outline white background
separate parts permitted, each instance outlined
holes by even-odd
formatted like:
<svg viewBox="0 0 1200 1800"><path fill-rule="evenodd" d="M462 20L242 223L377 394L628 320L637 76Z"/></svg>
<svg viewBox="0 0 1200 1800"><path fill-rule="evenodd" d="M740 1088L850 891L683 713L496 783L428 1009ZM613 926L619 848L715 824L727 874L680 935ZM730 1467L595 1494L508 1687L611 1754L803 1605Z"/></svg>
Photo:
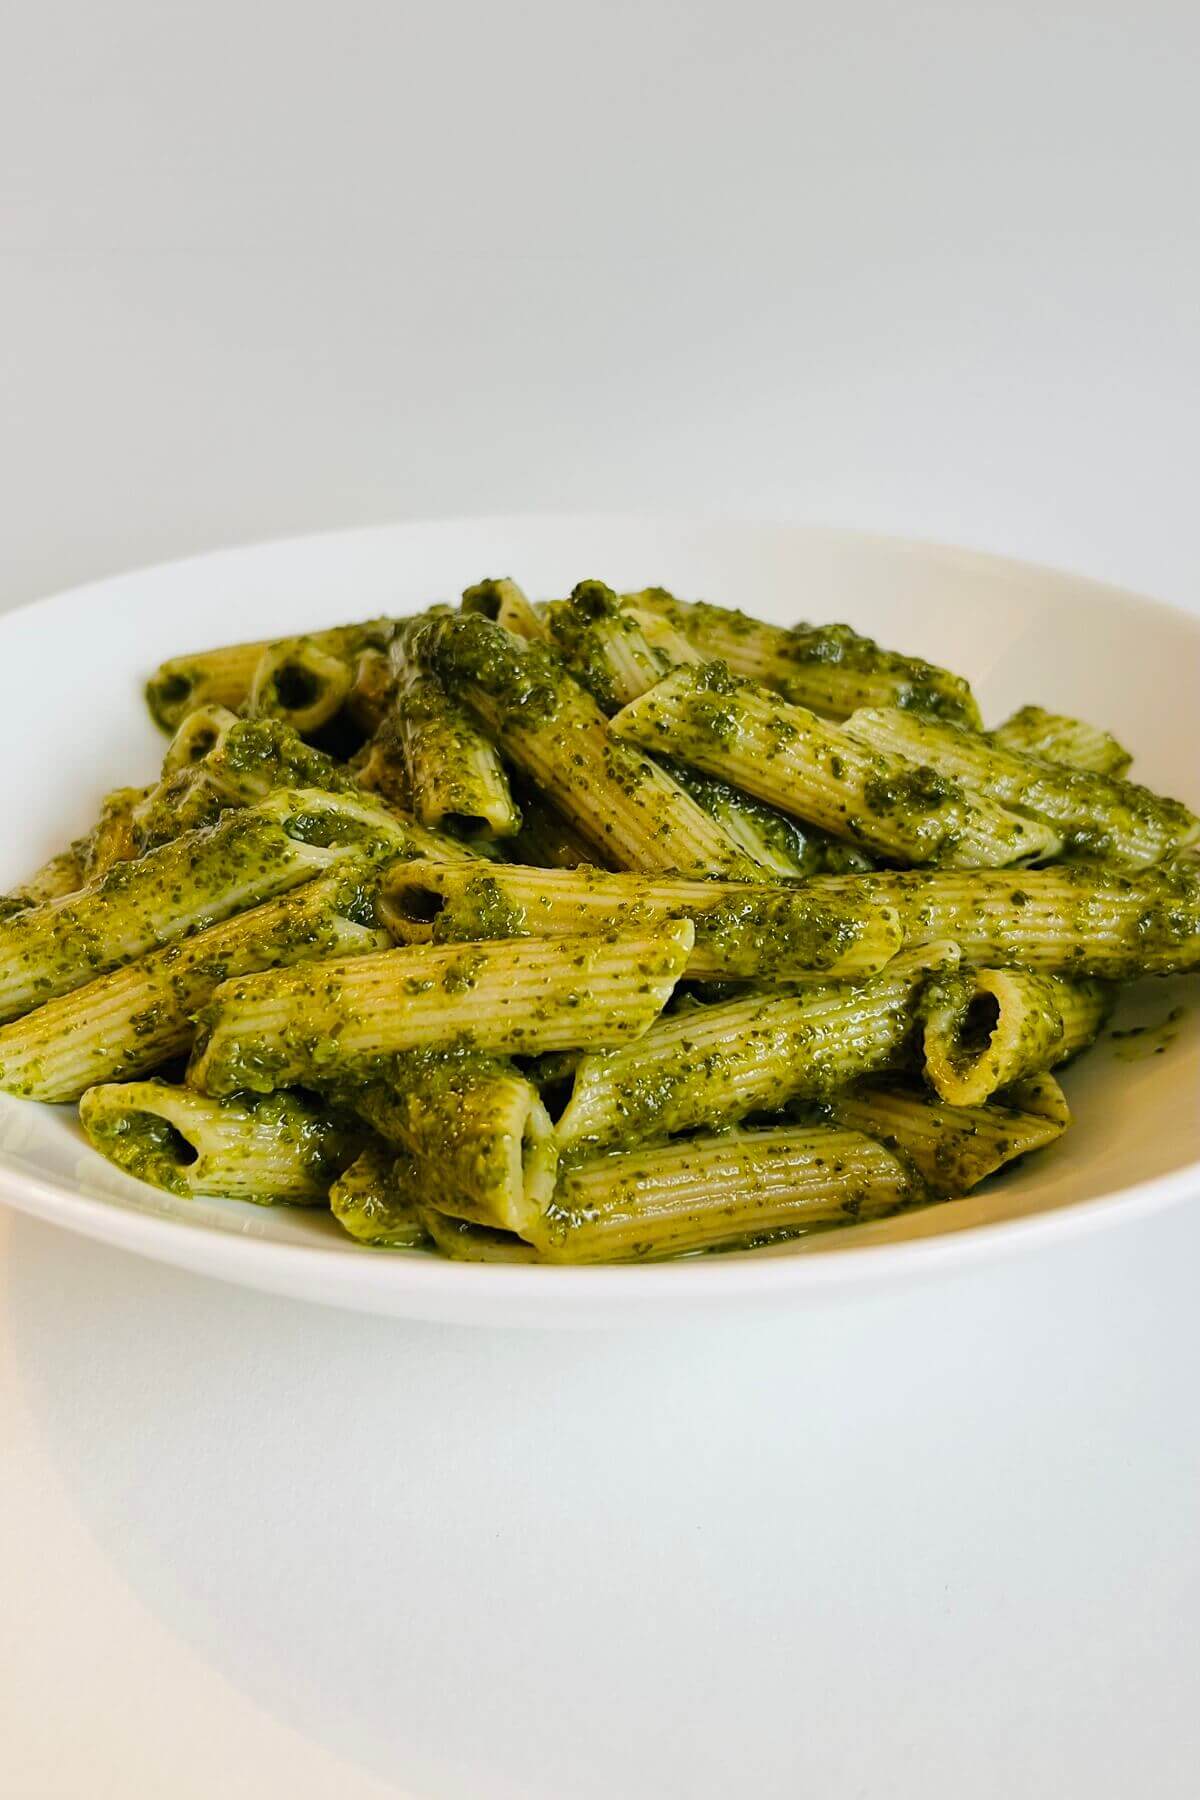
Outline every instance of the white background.
<svg viewBox="0 0 1200 1800"><path fill-rule="evenodd" d="M901 530L1059 562L1200 607L1194 528L1200 386L1196 8L1151 3L907 0L456 4L0 0L0 605L133 564L278 533L431 513L619 506L763 513ZM293 1800L698 1796L1192 1798L1200 1749L1200 1424L1198 1416L1200 1209L1186 1210L913 1291L792 1318L616 1337L470 1333L351 1318L206 1284L5 1215L0 1220L0 1792L21 1800L288 1795Z"/></svg>

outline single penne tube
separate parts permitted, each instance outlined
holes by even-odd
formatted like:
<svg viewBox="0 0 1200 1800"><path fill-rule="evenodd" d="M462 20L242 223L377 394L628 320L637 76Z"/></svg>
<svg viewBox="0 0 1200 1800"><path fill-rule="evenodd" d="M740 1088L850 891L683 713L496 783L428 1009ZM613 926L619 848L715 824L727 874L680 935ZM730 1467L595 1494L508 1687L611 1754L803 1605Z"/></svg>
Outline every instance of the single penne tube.
<svg viewBox="0 0 1200 1800"><path fill-rule="evenodd" d="M694 1129L735 1123L753 1113L774 1111L797 1097L820 1096L868 1073L905 1068L911 1058L919 997L931 973L955 964L958 948L947 943L898 957L879 974L862 984L832 983L795 996L761 994L687 1010L660 1020L640 1040L605 1054L592 1050L578 1060L567 1104L555 1126L560 1148L575 1158L619 1143L625 1145Z"/></svg>
<svg viewBox="0 0 1200 1800"><path fill-rule="evenodd" d="M596 846L604 862L629 869L671 869L687 875L743 875L753 871L719 826L653 761L614 737L600 708L545 645L520 639L477 613L428 617L410 640L416 659L433 668L474 713L507 756L552 798L557 809Z"/></svg>
<svg viewBox="0 0 1200 1800"><path fill-rule="evenodd" d="M116 863L128 860L140 853L136 825L137 810L153 789L127 787L112 791L105 796L98 821L89 837L84 866L84 881L90 881L103 874Z"/></svg>
<svg viewBox="0 0 1200 1800"><path fill-rule="evenodd" d="M273 640L259 640L171 658L159 666L147 683L145 697L152 716L165 731L174 732L186 714L198 707L212 702L235 711L246 703L260 659ZM335 655L352 657L368 647L387 648L394 628L390 619L376 619L308 634L308 640L318 648Z"/></svg>
<svg viewBox="0 0 1200 1800"><path fill-rule="evenodd" d="M835 718L844 718L860 706L894 705L978 727L982 720L967 681L941 667L887 650L843 624L780 628L737 611L701 602L682 602L660 587L622 596L631 608L657 613L700 650L706 660L723 660L734 673L772 689L791 702Z"/></svg>
<svg viewBox="0 0 1200 1800"><path fill-rule="evenodd" d="M605 713L612 714L656 684L672 665L652 647L635 615L623 606L614 592L600 581L586 581L577 585L568 600L550 602L543 613L552 643L575 679L588 691Z"/></svg>
<svg viewBox="0 0 1200 1800"><path fill-rule="evenodd" d="M327 957L346 957L385 947L388 935L374 924L374 885L364 870L338 867L288 894L202 930L56 998L0 1028L0 1090L46 1103L75 1100L90 1086L144 1075L191 1048L195 1015L221 982L239 974Z"/></svg>
<svg viewBox="0 0 1200 1800"><path fill-rule="evenodd" d="M537 1252L532 1245L513 1234L446 1215L432 1206L421 1204L418 1209L420 1218L428 1237L437 1251L450 1260L483 1263L534 1263L540 1260Z"/></svg>
<svg viewBox="0 0 1200 1800"><path fill-rule="evenodd" d="M302 735L310 735L331 722L345 704L354 679L353 663L344 656L334 654L305 636L272 643L262 654L255 668L245 709L250 717L278 717Z"/></svg>
<svg viewBox="0 0 1200 1800"><path fill-rule="evenodd" d="M589 1044L616 1045L640 1035L653 1023L686 965L695 936L689 920L642 932L450 946L421 945L339 962L249 976L221 985L204 1011L189 1076L196 1086L215 1094L387 1075L390 1062L401 1051L434 1047L469 1048L528 1055Z"/></svg>
<svg viewBox="0 0 1200 1800"><path fill-rule="evenodd" d="M812 1230L880 1218L921 1202L928 1196L910 1164L860 1131L818 1125L732 1131L605 1155L569 1170L561 1179L554 1200L533 1239L540 1254L549 1263L578 1263L638 1260L716 1249L751 1248Z"/></svg>
<svg viewBox="0 0 1200 1800"><path fill-rule="evenodd" d="M954 938L966 959L981 965L1011 965L1070 976L1120 980L1189 972L1200 967L1200 868L1183 858L1127 877L1083 863L1009 872L976 871L968 873L909 871L813 878L809 885L814 891L857 895L898 910L907 947Z"/></svg>
<svg viewBox="0 0 1200 1800"><path fill-rule="evenodd" d="M420 1187L417 1161L391 1146L380 1143L369 1145L335 1180L329 1190L330 1208L339 1225L358 1242L379 1248L415 1248L429 1242L419 1211Z"/></svg>
<svg viewBox="0 0 1200 1800"><path fill-rule="evenodd" d="M174 734L164 755L162 766L162 776L164 780L192 767L212 754L228 731L238 723L238 715L226 707L209 702L186 714Z"/></svg>
<svg viewBox="0 0 1200 1800"><path fill-rule="evenodd" d="M532 640L548 638L548 630L544 618L531 604L517 583L508 578L485 580L466 589L461 598L462 612L479 614L520 637Z"/></svg>
<svg viewBox="0 0 1200 1800"><path fill-rule="evenodd" d="M303 839L302 830L312 816L303 811L302 796L286 795L298 808L293 819L270 799L258 808L231 813L210 827L186 834L133 861L118 864L76 893L33 907L0 924L0 1023L81 986L109 970L304 883L324 870L346 851Z"/></svg>
<svg viewBox="0 0 1200 1800"><path fill-rule="evenodd" d="M411 661L405 653L405 635L401 634L392 647L396 689L393 705L382 730L385 751L393 741L402 751L413 810L421 823L473 836L512 836L522 823L497 749L467 708L449 694L440 678Z"/></svg>
<svg viewBox="0 0 1200 1800"><path fill-rule="evenodd" d="M739 848L759 867L781 877L804 877L818 873L865 872L875 867L874 860L861 850L781 812L724 781L683 764L666 761L664 765L703 809L713 816Z"/></svg>
<svg viewBox="0 0 1200 1800"><path fill-rule="evenodd" d="M678 669L610 721L614 735L702 769L871 853L906 862L957 867L1001 866L1054 853L1060 841L1049 826L1007 812L981 795L970 795L955 781L906 756L871 750L842 728L735 676L721 663Z"/></svg>
<svg viewBox="0 0 1200 1800"><path fill-rule="evenodd" d="M1132 783L1076 769L1005 748L979 734L942 722L923 720L890 708L859 711L846 722L845 731L859 742L888 755L906 756L927 765L979 795L986 793L1004 806L1019 807L1061 835L1063 854L1140 868L1196 841L1200 834L1200 822L1184 805Z"/></svg>
<svg viewBox="0 0 1200 1800"><path fill-rule="evenodd" d="M932 981L926 993L923 1044L925 1076L940 1098L958 1106L980 1106L999 1089L1070 1059L1094 1041L1113 1006L1113 987L1093 980L1073 981L1020 969L960 969L942 982Z"/></svg>
<svg viewBox="0 0 1200 1800"><path fill-rule="evenodd" d="M326 1204L331 1183L361 1150L367 1136L357 1120L311 1096L286 1093L218 1100L158 1081L99 1085L88 1090L80 1102L80 1118L89 1140L98 1151L129 1174L179 1196L214 1196L262 1203Z"/></svg>
<svg viewBox="0 0 1200 1800"><path fill-rule="evenodd" d="M554 1191L558 1151L550 1119L536 1087L511 1065L494 1058L455 1052L444 1054L419 1052L395 1059L387 1080L369 1083L354 1095L354 1107L382 1138L416 1158L419 1166L418 1190L425 1201L448 1213L483 1225L527 1236L543 1215Z"/></svg>
<svg viewBox="0 0 1200 1800"><path fill-rule="evenodd" d="M1005 1165L1058 1139L1064 1127L1058 1120L997 1105L958 1107L906 1088L863 1083L831 1096L826 1110L833 1122L875 1137L909 1159L933 1194L942 1198L962 1196Z"/></svg>
<svg viewBox="0 0 1200 1800"><path fill-rule="evenodd" d="M446 942L643 929L671 919L690 918L696 926L695 943L685 971L688 978L862 978L882 968L901 946L901 928L895 910L816 899L800 888L606 872L593 869L557 870L498 864L482 866L411 862L392 868L381 895L381 917L400 943Z"/></svg>
<svg viewBox="0 0 1200 1800"><path fill-rule="evenodd" d="M1054 713L1034 705L1026 705L987 735L993 745L1004 749L1035 756L1095 774L1117 777L1124 776L1132 760L1131 755L1112 734L1100 728L1068 716Z"/></svg>

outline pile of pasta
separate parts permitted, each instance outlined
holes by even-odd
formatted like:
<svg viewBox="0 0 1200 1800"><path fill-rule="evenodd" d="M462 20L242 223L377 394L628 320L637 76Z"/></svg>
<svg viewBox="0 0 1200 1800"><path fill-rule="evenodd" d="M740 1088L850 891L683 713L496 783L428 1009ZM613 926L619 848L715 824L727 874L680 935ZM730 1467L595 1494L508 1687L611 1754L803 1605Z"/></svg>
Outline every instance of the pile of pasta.
<svg viewBox="0 0 1200 1800"><path fill-rule="evenodd" d="M96 826L0 904L0 1088L41 1102L77 1103L89 1142L124 1171L175 1193L325 1207L359 1243L496 1261L601 1262L756 1246L959 1196L1010 1162L1054 1143L1070 1122L1053 1070L1094 1042L1121 982L1200 966L1199 822L1184 806L1129 781L1127 752L1105 731L1030 705L990 732L964 679L836 626L780 628L714 605L583 581L568 598L533 605L511 580L471 587L457 606L172 659L147 684L148 705L170 739L158 781L108 795Z"/></svg>

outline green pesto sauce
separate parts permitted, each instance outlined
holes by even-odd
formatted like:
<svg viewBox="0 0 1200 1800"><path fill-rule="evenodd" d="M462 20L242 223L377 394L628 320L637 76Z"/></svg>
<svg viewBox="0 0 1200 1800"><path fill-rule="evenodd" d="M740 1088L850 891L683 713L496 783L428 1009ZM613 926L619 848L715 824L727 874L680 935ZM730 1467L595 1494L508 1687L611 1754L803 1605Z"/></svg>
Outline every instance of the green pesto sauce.
<svg viewBox="0 0 1200 1800"><path fill-rule="evenodd" d="M568 678L557 655L546 646L519 638L480 613L461 613L426 619L411 635L410 642L414 658L440 675L452 689L464 684L474 686L500 707L503 720L528 725L544 724L556 717Z"/></svg>
<svg viewBox="0 0 1200 1800"><path fill-rule="evenodd" d="M442 911L433 925L434 942L447 942L468 939L502 939L526 935L527 909L510 899L494 876L482 874L471 879Z"/></svg>
<svg viewBox="0 0 1200 1800"><path fill-rule="evenodd" d="M549 608L545 617L554 641L575 679L590 693L604 712L614 713L622 703L615 684L611 658L617 639L637 639L638 647L647 652L639 625L622 606L618 596L601 581L585 581L575 587L569 601ZM656 668L662 669L661 659L654 658Z"/></svg>
<svg viewBox="0 0 1200 1800"><path fill-rule="evenodd" d="M948 805L964 800L963 790L958 784L925 765L916 765L911 770L878 772L868 776L863 785L863 802L866 809L880 816L901 820L937 812Z"/></svg>
<svg viewBox="0 0 1200 1800"><path fill-rule="evenodd" d="M305 743L298 733L281 719L240 720L230 727L213 758L214 773L225 774L263 794L273 788L315 788L323 791L353 793L358 791L353 777L327 754Z"/></svg>

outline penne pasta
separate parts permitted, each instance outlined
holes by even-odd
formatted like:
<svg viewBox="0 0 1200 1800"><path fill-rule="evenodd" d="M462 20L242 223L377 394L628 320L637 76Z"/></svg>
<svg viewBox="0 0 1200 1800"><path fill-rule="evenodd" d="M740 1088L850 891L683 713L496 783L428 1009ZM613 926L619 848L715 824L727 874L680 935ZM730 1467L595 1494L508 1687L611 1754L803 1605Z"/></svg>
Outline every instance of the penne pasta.
<svg viewBox="0 0 1200 1800"><path fill-rule="evenodd" d="M963 969L931 985L926 995L923 1043L925 1076L940 1098L958 1106L981 1105L998 1090L1070 1059L1094 1041L1113 1007L1113 989L1100 981L1072 981L1016 969Z"/></svg>
<svg viewBox="0 0 1200 1800"><path fill-rule="evenodd" d="M444 1212L488 1227L528 1235L543 1215L554 1191L558 1151L549 1117L535 1086L510 1065L493 1058L459 1051L425 1052L396 1058L387 1079L366 1085L353 1096L357 1112L382 1138L416 1158L421 1198Z"/></svg>
<svg viewBox="0 0 1200 1800"><path fill-rule="evenodd" d="M638 1041L607 1053L588 1051L576 1067L567 1104L555 1126L561 1150L574 1158L620 1143L626 1146L669 1134L734 1123L755 1112L774 1112L795 1098L825 1095L868 1073L906 1068L912 1055L920 995L931 974L957 963L957 947L946 944L899 956L878 975L863 984L833 983L800 995L758 994L680 1013L661 1020Z"/></svg>
<svg viewBox="0 0 1200 1800"><path fill-rule="evenodd" d="M117 863L128 860L138 854L136 823L137 810L151 789L128 787L109 792L102 804L100 817L89 838L83 868L84 883L96 879Z"/></svg>
<svg viewBox="0 0 1200 1800"><path fill-rule="evenodd" d="M353 664L343 655L335 654L307 636L282 640L265 648L255 668L246 705L248 717L277 717L303 736L312 734L335 719L348 698L354 677Z"/></svg>
<svg viewBox="0 0 1200 1800"><path fill-rule="evenodd" d="M465 865L410 862L390 870L381 901L381 915L395 938L402 943L445 942L645 929L671 919L690 918L697 931L685 972L689 978L851 978L874 974L897 952L903 936L894 909L815 897L803 889L603 872L594 869L552 870L497 864L478 869Z"/></svg>
<svg viewBox="0 0 1200 1800"><path fill-rule="evenodd" d="M395 699L384 728L384 751L395 745L404 761L407 791L417 818L427 826L442 827L467 835L512 836L520 828L521 820L497 749L466 708L449 694L440 679L408 659L403 633L393 645L392 656L396 685Z"/></svg>
<svg viewBox="0 0 1200 1800"><path fill-rule="evenodd" d="M1020 709L987 736L995 747L1039 757L1077 769L1105 776L1119 777L1124 775L1132 760L1130 753L1108 732L1073 718L1030 705Z"/></svg>
<svg viewBox="0 0 1200 1800"><path fill-rule="evenodd" d="M164 944L179 939L308 881L346 852L302 839L303 814L290 819L269 801L258 808L234 814L205 829L185 835L134 861L121 863L74 894L33 907L0 924L0 1022L16 1017Z"/></svg>
<svg viewBox="0 0 1200 1800"><path fill-rule="evenodd" d="M664 760L663 764L702 808L715 818L738 847L761 869L782 877L802 877L820 873L865 872L875 867L873 859L857 848L779 811L728 783L683 764Z"/></svg>
<svg viewBox="0 0 1200 1800"><path fill-rule="evenodd" d="M527 1055L588 1044L618 1045L648 1030L686 965L695 936L690 921L677 921L656 929L588 938L535 939L461 946L416 946L340 962L250 976L220 986L202 1017L190 1077L196 1086L216 1094L386 1075L397 1052L430 1047L468 1048Z"/></svg>
<svg viewBox="0 0 1200 1800"><path fill-rule="evenodd" d="M331 1181L362 1151L366 1135L357 1121L311 1096L285 1093L218 1100L158 1081L103 1085L89 1089L80 1103L81 1124L94 1148L132 1176L182 1197L208 1195L260 1203L326 1204Z"/></svg>
<svg viewBox="0 0 1200 1800"><path fill-rule="evenodd" d="M1140 869L1198 840L1200 823L1182 803L1153 794L1143 787L1010 750L977 734L945 723L921 720L889 708L857 712L845 725L847 734L884 754L906 756L922 762L977 794L987 793L1005 805L1019 808L1061 834L1063 854Z"/></svg>
<svg viewBox="0 0 1200 1800"><path fill-rule="evenodd" d="M649 642L636 616L623 606L614 592L598 580L578 583L569 600L550 602L543 615L550 639L575 680L588 691L604 713L612 714L656 684L672 665Z"/></svg>
<svg viewBox="0 0 1200 1800"><path fill-rule="evenodd" d="M430 1206L422 1204L419 1208L419 1215L428 1236L439 1253L454 1261L485 1263L532 1263L540 1260L533 1246L513 1234L448 1216Z"/></svg>
<svg viewBox="0 0 1200 1800"><path fill-rule="evenodd" d="M163 781L207 759L224 739L229 730L238 724L237 714L218 704L207 703L186 714L176 730L163 758L162 776Z"/></svg>
<svg viewBox="0 0 1200 1800"><path fill-rule="evenodd" d="M982 720L967 681L933 664L885 650L843 624L781 628L750 617L745 613L705 603L680 601L660 587L622 596L632 608L658 613L701 652L705 660L721 660L737 675L775 690L789 701L833 718L844 718L861 706L892 705L978 727Z"/></svg>
<svg viewBox="0 0 1200 1800"><path fill-rule="evenodd" d="M389 939L374 922L374 883L361 868L337 868L292 892L218 923L85 984L0 1027L0 1090L45 1102L74 1101L90 1086L147 1074L191 1047L195 1015L220 983L236 975L327 957L346 957L383 947Z"/></svg>
<svg viewBox="0 0 1200 1800"><path fill-rule="evenodd" d="M1057 852L1059 840L1050 827L1008 812L918 761L868 748L846 730L733 676L722 663L678 670L614 716L612 732L644 748L696 766L873 854L911 863L963 868L1004 866Z"/></svg>
<svg viewBox="0 0 1200 1800"><path fill-rule="evenodd" d="M817 1125L734 1131L602 1156L567 1171L534 1241L541 1256L549 1262L576 1263L640 1260L705 1250L750 1248L814 1230L887 1216L927 1199L922 1182L907 1161L860 1131Z"/></svg>
<svg viewBox="0 0 1200 1800"><path fill-rule="evenodd" d="M236 711L247 702L262 655L272 647L272 640L260 640L167 659L154 673L146 685L145 696L151 715L164 731L174 732L188 712L211 703ZM368 647L387 648L393 628L391 620L378 619L308 634L307 641L328 654L352 658Z"/></svg>
<svg viewBox="0 0 1200 1800"><path fill-rule="evenodd" d="M415 1160L390 1146L372 1143L340 1174L329 1189L330 1208L339 1225L360 1243L383 1248L414 1248L429 1242L419 1211L420 1189L419 1171Z"/></svg>
<svg viewBox="0 0 1200 1800"><path fill-rule="evenodd" d="M632 869L669 869L693 875L750 873L746 861L720 827L654 762L612 736L602 711L545 646L522 640L477 614L431 617L412 635L413 655L440 675L477 716L505 754L552 797L556 808L594 844L605 862Z"/></svg>
<svg viewBox="0 0 1200 1800"><path fill-rule="evenodd" d="M864 902L896 907L908 948L953 937L968 960L983 965L1012 965L1074 977L1125 980L1141 976L1185 973L1200 968L1200 868L1184 859L1127 877L1086 865L1063 865L1017 872L942 872L898 871L846 877L816 877L808 886L818 893L854 894Z"/></svg>
<svg viewBox="0 0 1200 1800"><path fill-rule="evenodd" d="M361 652L353 664L353 680L345 702L347 714L368 739L377 732L386 717L394 696L395 683L390 657L384 650L372 648Z"/></svg>
<svg viewBox="0 0 1200 1800"><path fill-rule="evenodd" d="M483 581L466 589L462 596L461 605L463 612L478 614L520 637L537 641L548 637L547 623L528 600L518 585L509 578Z"/></svg>
<svg viewBox="0 0 1200 1800"><path fill-rule="evenodd" d="M1003 1166L1052 1143L1062 1134L1063 1124L1057 1119L996 1105L964 1107L950 1105L906 1088L862 1083L833 1096L824 1110L835 1123L871 1135L907 1158L936 1197L947 1198L965 1194Z"/></svg>

